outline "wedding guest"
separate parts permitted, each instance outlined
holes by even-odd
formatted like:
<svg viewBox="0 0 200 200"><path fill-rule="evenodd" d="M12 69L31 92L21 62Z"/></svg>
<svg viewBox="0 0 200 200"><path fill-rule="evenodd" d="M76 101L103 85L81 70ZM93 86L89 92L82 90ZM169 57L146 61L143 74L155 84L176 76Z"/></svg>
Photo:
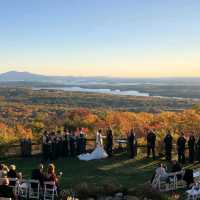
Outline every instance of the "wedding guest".
<svg viewBox="0 0 200 200"><path fill-rule="evenodd" d="M168 173L166 171L166 167L162 164L164 163L160 163L159 167L156 169L156 175L160 175L164 180L167 176L168 178Z"/></svg>
<svg viewBox="0 0 200 200"><path fill-rule="evenodd" d="M199 163L200 161L200 135L197 140L196 147L196 153L197 151L196 155L196 159Z"/></svg>
<svg viewBox="0 0 200 200"><path fill-rule="evenodd" d="M75 156L76 154L76 140L74 132L71 131L70 134L69 138L70 148L70 152L71 156Z"/></svg>
<svg viewBox="0 0 200 200"><path fill-rule="evenodd" d="M63 143L64 147L63 148L65 149L63 149L65 157L66 155L66 158L69 154L69 134L68 130L64 130L64 139Z"/></svg>
<svg viewBox="0 0 200 200"><path fill-rule="evenodd" d="M128 136L128 141L130 154L130 158L134 158L134 157L136 154L136 142L137 144L136 139L136 135L133 129L132 128Z"/></svg>
<svg viewBox="0 0 200 200"><path fill-rule="evenodd" d="M43 188L44 187L45 175L44 176L43 169L44 169L43 164L39 164L37 168L32 171L32 179L34 180L38 180L40 182L40 186Z"/></svg>
<svg viewBox="0 0 200 200"><path fill-rule="evenodd" d="M149 130L147 134L147 158L149 158L150 154L151 150L152 152L153 158L155 161L155 148L156 136L153 130Z"/></svg>
<svg viewBox="0 0 200 200"><path fill-rule="evenodd" d="M185 162L185 148L186 140L184 136L184 133L182 132L180 137L178 138L177 143L178 157L178 159L179 163L180 163L184 164Z"/></svg>
<svg viewBox="0 0 200 200"><path fill-rule="evenodd" d="M3 178L2 180L2 184L0 186L0 199L3 198L17 199L16 198L14 192L12 188L13 187L8 186L10 185L9 183L9 179L7 178Z"/></svg>
<svg viewBox="0 0 200 200"><path fill-rule="evenodd" d="M110 127L108 130L107 128L106 137L106 151L109 157L113 156L112 155L113 147L113 135L112 130Z"/></svg>
<svg viewBox="0 0 200 200"><path fill-rule="evenodd" d="M160 180L168 182L169 181L169 177L167 171L166 173L166 168L161 162L158 167L157 167L153 176L151 180L152 183L154 179L157 175L158 176L160 177Z"/></svg>
<svg viewBox="0 0 200 200"><path fill-rule="evenodd" d="M171 172L173 173L177 172L181 172L182 170L182 168L180 164L175 160L173 160L172 163ZM182 175L180 174L179 175L178 173L177 178L179 181L182 177Z"/></svg>
<svg viewBox="0 0 200 200"><path fill-rule="evenodd" d="M7 176L8 178L17 179L18 177L16 170L16 166L14 165L10 165L9 168L9 172L8 170ZM13 186L15 186L16 182L17 181L10 181L10 185Z"/></svg>
<svg viewBox="0 0 200 200"><path fill-rule="evenodd" d="M0 164L0 178L3 178L8 175L7 174L8 170L7 172L6 167L4 164Z"/></svg>
<svg viewBox="0 0 200 200"><path fill-rule="evenodd" d="M192 133L189 138L188 142L189 154L189 162L192 163L194 162L195 152L195 138L193 133Z"/></svg>
<svg viewBox="0 0 200 200"><path fill-rule="evenodd" d="M167 161L171 161L172 153L172 145L173 139L171 134L170 131L168 131L164 139L165 151L165 157Z"/></svg>
<svg viewBox="0 0 200 200"><path fill-rule="evenodd" d="M55 172L55 165L53 164L49 164L47 170L46 181L55 182L56 185L58 185L58 179Z"/></svg>

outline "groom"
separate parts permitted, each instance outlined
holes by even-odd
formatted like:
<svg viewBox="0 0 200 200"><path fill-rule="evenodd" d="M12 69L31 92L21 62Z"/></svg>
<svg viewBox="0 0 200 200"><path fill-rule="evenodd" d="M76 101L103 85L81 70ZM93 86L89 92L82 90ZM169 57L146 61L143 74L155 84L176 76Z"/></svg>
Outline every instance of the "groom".
<svg viewBox="0 0 200 200"><path fill-rule="evenodd" d="M112 155L113 141L113 136L112 129L110 128L108 128L106 132L106 151L109 157L113 156Z"/></svg>

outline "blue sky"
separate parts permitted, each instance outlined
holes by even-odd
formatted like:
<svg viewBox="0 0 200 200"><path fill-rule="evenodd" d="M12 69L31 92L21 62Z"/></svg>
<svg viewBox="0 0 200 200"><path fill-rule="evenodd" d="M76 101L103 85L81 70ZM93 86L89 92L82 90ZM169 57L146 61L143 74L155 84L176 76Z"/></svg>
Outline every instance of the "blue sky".
<svg viewBox="0 0 200 200"><path fill-rule="evenodd" d="M0 73L10 70L28 71L36 73L56 75L75 75L90 76L95 75L143 77L150 76L200 76L200 28L199 24L200 18L200 1L178 0L0 0Z"/></svg>

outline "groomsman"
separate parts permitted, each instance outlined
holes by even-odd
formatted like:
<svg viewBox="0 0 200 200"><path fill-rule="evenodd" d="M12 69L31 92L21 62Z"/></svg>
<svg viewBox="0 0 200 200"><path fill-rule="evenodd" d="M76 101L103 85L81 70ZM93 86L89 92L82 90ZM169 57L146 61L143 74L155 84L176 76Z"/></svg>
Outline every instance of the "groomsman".
<svg viewBox="0 0 200 200"><path fill-rule="evenodd" d="M76 154L76 140L75 133L74 132L70 132L69 140L70 148L70 154L71 156L75 156Z"/></svg>
<svg viewBox="0 0 200 200"><path fill-rule="evenodd" d="M193 134L194 133L192 133L189 138L188 142L189 154L189 162L192 163L194 162L195 152L195 138Z"/></svg>
<svg viewBox="0 0 200 200"><path fill-rule="evenodd" d="M185 148L186 140L184 136L184 133L182 132L180 137L178 138L177 143L178 157L178 159L179 163L180 163L184 164L185 162Z"/></svg>
<svg viewBox="0 0 200 200"><path fill-rule="evenodd" d="M156 136L154 132L152 131L154 130L150 130L149 132L148 130L147 137L147 158L149 158L150 154L151 150L152 152L153 158L155 161L155 148Z"/></svg>
<svg viewBox="0 0 200 200"><path fill-rule="evenodd" d="M165 151L165 157L167 161L171 161L172 153L172 145L173 139L171 134L169 130L164 139Z"/></svg>
<svg viewBox="0 0 200 200"><path fill-rule="evenodd" d="M137 142L136 135L133 129L132 128L128 136L128 141L130 154L130 158L134 158L136 156L137 152L136 153L137 149Z"/></svg>
<svg viewBox="0 0 200 200"><path fill-rule="evenodd" d="M109 157L113 156L112 155L113 145L113 136L112 129L108 128L110 129L107 129L106 136L106 151Z"/></svg>

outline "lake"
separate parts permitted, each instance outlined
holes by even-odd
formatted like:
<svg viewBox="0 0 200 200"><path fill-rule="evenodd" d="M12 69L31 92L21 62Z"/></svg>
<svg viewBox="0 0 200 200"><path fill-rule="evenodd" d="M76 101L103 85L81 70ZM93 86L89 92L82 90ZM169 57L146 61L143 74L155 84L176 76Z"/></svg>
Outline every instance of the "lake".
<svg viewBox="0 0 200 200"><path fill-rule="evenodd" d="M52 90L60 90L64 91L81 92L94 93L109 94L116 95L135 96L139 96L148 97L149 95L148 93L144 93L137 91L133 90L125 91L116 90L106 89L93 89L77 87L52 87L44 88L46 87L41 88L41 87L39 88L31 88L34 90L39 90L43 89Z"/></svg>

